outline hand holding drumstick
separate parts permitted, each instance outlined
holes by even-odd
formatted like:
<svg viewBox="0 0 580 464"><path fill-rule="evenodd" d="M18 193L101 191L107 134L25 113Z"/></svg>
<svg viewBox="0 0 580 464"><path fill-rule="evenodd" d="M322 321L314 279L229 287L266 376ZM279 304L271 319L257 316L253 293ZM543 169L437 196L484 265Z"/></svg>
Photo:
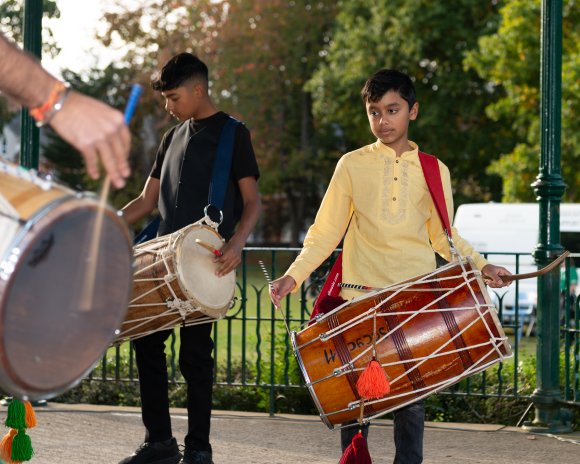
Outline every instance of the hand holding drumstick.
<svg viewBox="0 0 580 464"><path fill-rule="evenodd" d="M236 241L233 239L228 242L220 249L215 248L213 245L200 239L195 239L196 243L204 248L214 255L213 263L219 264L215 274L219 277L225 276L235 269L241 262L241 254L243 249L243 245L238 245Z"/></svg>
<svg viewBox="0 0 580 464"><path fill-rule="evenodd" d="M276 308L280 308L280 301L292 291L296 285L295 281L292 277L287 275L275 280L276 281L271 281L269 274L263 262L259 260L259 264L268 282L269 287L269 291L270 297L272 302Z"/></svg>
<svg viewBox="0 0 580 464"><path fill-rule="evenodd" d="M129 130L121 112L100 101L86 95L71 90L44 69L36 57L20 49L0 33L0 91L13 99L18 103L30 109L30 115L34 117L39 126L48 124L66 141L78 150L85 160L87 172L92 179L99 178L99 161L101 162L113 185L118 188L124 187L126 178L131 174L128 160L131 138Z"/></svg>

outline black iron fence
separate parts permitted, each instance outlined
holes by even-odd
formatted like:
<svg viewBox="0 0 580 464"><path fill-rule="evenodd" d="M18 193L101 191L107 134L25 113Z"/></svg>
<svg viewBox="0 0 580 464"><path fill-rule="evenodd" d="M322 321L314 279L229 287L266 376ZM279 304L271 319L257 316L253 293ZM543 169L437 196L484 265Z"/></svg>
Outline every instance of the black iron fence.
<svg viewBox="0 0 580 464"><path fill-rule="evenodd" d="M217 322L214 327L216 382L219 386L260 388L269 392L268 411L276 413L276 392L281 388L305 388L292 348L290 333L303 327L308 321L314 301L333 261L334 256L321 266L297 292L287 297L280 309L273 308L268 295L268 282L259 265L261 261L272 279L281 275L299 252L299 248L279 248L249 247L244 250L242 264L238 271L235 303L225 317ZM541 329L535 325L535 296L522 281L515 281L511 288L512 295L502 292L489 292L498 309L498 314L513 350L513 357L469 378L440 393L445 394L492 397L529 398L534 386L522 368L524 358L535 358L537 347L535 341ZM580 406L580 313L578 296L570 292L572 261L568 258L563 269L561 312L561 341L560 345L562 402ZM110 348L88 378L92 381L113 382L139 382L130 343L126 342ZM178 331L174 331L167 348L170 379L178 383L183 381L176 366L179 341ZM510 256L518 273L530 255L487 253L493 263L501 256Z"/></svg>

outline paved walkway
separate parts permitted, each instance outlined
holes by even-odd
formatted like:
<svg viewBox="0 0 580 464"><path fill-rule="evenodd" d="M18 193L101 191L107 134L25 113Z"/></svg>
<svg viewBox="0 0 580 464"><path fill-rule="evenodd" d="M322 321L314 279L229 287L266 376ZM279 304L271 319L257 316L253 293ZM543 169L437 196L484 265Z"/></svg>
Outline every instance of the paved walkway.
<svg viewBox="0 0 580 464"><path fill-rule="evenodd" d="M337 464L340 458L338 430L328 430L316 416L283 415L270 417L266 414L215 411L212 417L212 438L215 464ZM115 464L138 446L143 438L143 429L138 408L122 408L88 405L67 405L49 402L47 406L36 408L39 425L29 431L36 454L30 464ZM557 436L529 434L517 428L492 425L479 425L428 423L425 438L425 464L473 463L506 464L580 464L580 432ZM370 430L369 447L374 464L393 463L392 434L392 421L378 419ZM175 437L182 442L186 427L186 415L184 409L173 409L172 414ZM0 406L0 417L5 418L6 408Z"/></svg>

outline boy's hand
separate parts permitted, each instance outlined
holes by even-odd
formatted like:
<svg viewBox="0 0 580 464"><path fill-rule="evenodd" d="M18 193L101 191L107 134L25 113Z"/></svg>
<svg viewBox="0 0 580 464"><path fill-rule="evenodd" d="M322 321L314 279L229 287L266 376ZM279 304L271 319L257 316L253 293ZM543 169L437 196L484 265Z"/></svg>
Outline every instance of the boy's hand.
<svg viewBox="0 0 580 464"><path fill-rule="evenodd" d="M238 267L241 262L241 257L244 245L238 243L232 239L223 246L220 251L222 255L214 257L214 262L218 264L218 267L215 274L219 277L223 277Z"/></svg>
<svg viewBox="0 0 580 464"><path fill-rule="evenodd" d="M271 282L269 291L271 300L277 309L280 307L280 301L292 291L296 285L295 280L290 276L287 275L282 277Z"/></svg>
<svg viewBox="0 0 580 464"><path fill-rule="evenodd" d="M501 275L502 276L512 275L508 270L503 267L491 264L487 264L482 268L482 272L484 280L487 285L492 288L499 288L507 286L511 284L511 281L505 281L501 279Z"/></svg>

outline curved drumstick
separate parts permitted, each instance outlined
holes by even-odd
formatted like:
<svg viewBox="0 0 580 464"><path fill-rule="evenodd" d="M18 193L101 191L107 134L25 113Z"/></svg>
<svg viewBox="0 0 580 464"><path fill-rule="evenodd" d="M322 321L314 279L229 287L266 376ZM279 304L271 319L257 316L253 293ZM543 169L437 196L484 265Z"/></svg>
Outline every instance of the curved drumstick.
<svg viewBox="0 0 580 464"><path fill-rule="evenodd" d="M219 257L223 256L223 253L218 249L217 249L212 245L196 237L195 242L198 244L209 251L216 256Z"/></svg>
<svg viewBox="0 0 580 464"><path fill-rule="evenodd" d="M515 274L504 276L500 276L501 279L506 282L531 278L546 274L562 263L566 257L571 253L566 249L561 255L548 265L534 272L519 274ZM371 287L363 285L348 283L338 283L339 287L364 291L380 290L380 287ZM489 276L482 274L483 280L492 280Z"/></svg>
<svg viewBox="0 0 580 464"><path fill-rule="evenodd" d="M504 276L499 276L502 280L507 282L509 281L520 280L529 278L533 278L547 273L554 269L557 266L561 264L564 260L570 253L568 250L565 250L559 257L546 266L534 272L520 274L516 274ZM486 279L492 280L488 275L482 274L483 278Z"/></svg>

